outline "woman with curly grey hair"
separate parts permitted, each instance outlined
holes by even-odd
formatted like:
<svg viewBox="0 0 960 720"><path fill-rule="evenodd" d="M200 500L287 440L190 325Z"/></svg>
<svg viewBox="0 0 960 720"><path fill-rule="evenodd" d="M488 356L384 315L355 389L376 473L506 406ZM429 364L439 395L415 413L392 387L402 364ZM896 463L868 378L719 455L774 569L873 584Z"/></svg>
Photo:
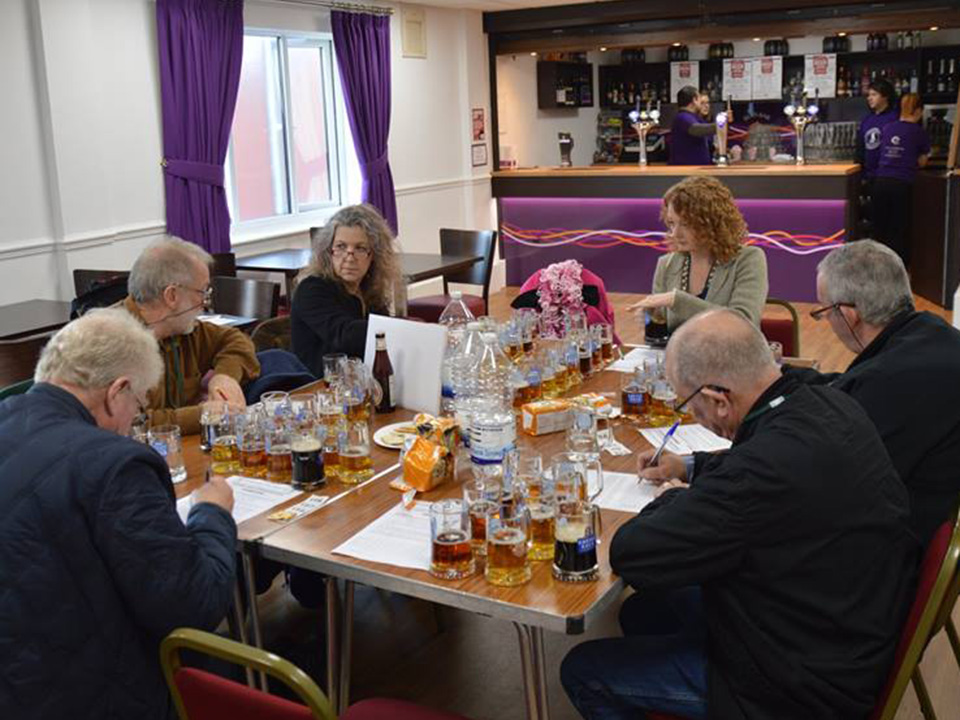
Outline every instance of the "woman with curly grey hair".
<svg viewBox="0 0 960 720"><path fill-rule="evenodd" d="M311 229L313 253L311 262L302 274L292 302L291 327L293 351L318 378L322 375L322 357L330 353L344 353L351 356L363 358L369 314L390 314L391 300L402 287L400 261L391 231L378 211L369 204L347 206L336 213L324 227Z"/></svg>

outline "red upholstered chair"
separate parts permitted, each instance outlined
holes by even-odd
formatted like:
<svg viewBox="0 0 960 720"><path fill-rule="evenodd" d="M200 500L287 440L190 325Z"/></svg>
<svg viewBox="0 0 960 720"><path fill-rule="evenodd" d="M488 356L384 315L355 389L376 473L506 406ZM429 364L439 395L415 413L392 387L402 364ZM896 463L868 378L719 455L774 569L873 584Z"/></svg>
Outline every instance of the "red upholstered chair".
<svg viewBox="0 0 960 720"><path fill-rule="evenodd" d="M780 317L764 316L761 319L760 329L769 342L779 342L783 349L783 357L800 357L799 320L797 311L789 302L773 298L767 298L767 305L775 305L786 309L789 313L789 317L778 316Z"/></svg>
<svg viewBox="0 0 960 720"><path fill-rule="evenodd" d="M162 668L180 720L318 720L336 720L336 716L327 699L311 678L293 664L271 653L199 630L182 628L174 631L162 641L160 651ZM296 693L302 702L291 701L199 669L182 666L179 654L181 649L188 649L213 656L258 672L262 672L282 682ZM339 720L378 720L385 717L394 720L467 720L459 716L395 700L373 699L359 702L347 709Z"/></svg>
<svg viewBox="0 0 960 720"><path fill-rule="evenodd" d="M440 230L440 246L442 254L461 255L480 255L483 259L465 270L443 276L444 294L415 298L408 301L407 315L436 323L449 301L449 282L478 285L482 287L482 296L464 294L462 299L476 318L487 314L489 290L497 232L493 231L458 230L445 228Z"/></svg>
<svg viewBox="0 0 960 720"><path fill-rule="evenodd" d="M957 574L960 557L960 523L943 523L928 546L921 565L915 597L900 636L893 666L869 720L893 720L908 685L913 681L924 717L928 720L935 720L936 716L918 668L924 651L936 629L943 605L955 601L956 597L950 597ZM652 720L685 720L668 714L652 712L647 715Z"/></svg>

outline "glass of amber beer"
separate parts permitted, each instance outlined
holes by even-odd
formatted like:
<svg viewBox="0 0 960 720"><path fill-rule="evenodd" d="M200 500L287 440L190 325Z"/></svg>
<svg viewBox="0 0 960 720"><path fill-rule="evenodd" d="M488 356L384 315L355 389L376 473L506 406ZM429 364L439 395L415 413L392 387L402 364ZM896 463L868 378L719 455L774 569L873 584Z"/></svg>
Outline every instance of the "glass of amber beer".
<svg viewBox="0 0 960 720"><path fill-rule="evenodd" d="M495 516L489 516L487 520L486 533L487 548L484 576L489 583L500 586L514 586L523 584L529 581L532 575L530 563L528 543L529 520L527 512L521 510L508 515L502 512Z"/></svg>
<svg viewBox="0 0 960 720"><path fill-rule="evenodd" d="M264 478L267 472L267 459L264 423L259 413L245 415L242 422L237 429L238 445L239 443L241 472L245 477Z"/></svg>
<svg viewBox="0 0 960 720"><path fill-rule="evenodd" d="M579 582L595 580L598 574L597 547L597 520L598 510L593 504L577 500L569 499L558 502L556 511L554 555L553 560L553 576L558 580L566 582Z"/></svg>
<svg viewBox="0 0 960 720"><path fill-rule="evenodd" d="M430 510L431 536L431 574L438 578L452 580L463 578L473 574L475 570L475 563L470 543L471 535L466 503L460 500L442 500L432 504Z"/></svg>
<svg viewBox="0 0 960 720"><path fill-rule="evenodd" d="M593 501L603 490L603 477L601 463L597 457L574 452L567 452L554 455L551 459L551 474L553 491L559 503L566 499L587 500Z"/></svg>
<svg viewBox="0 0 960 720"><path fill-rule="evenodd" d="M529 515L529 530L530 540L529 555L531 560L552 560L554 556L554 544L556 501L554 496L541 485L536 494L529 493L524 501Z"/></svg>
<svg viewBox="0 0 960 720"><path fill-rule="evenodd" d="M352 421L348 419L347 423L345 440L340 450L339 460L338 477L340 481L346 484L357 484L373 477L373 464L371 456L371 450L369 426L365 419Z"/></svg>
<svg viewBox="0 0 960 720"><path fill-rule="evenodd" d="M268 480L281 483L290 483L292 479L292 459L290 443L291 435L289 426L284 423L277 426L275 417L272 421L268 421L266 437L267 465L267 472L266 476Z"/></svg>
<svg viewBox="0 0 960 720"><path fill-rule="evenodd" d="M464 500L467 506L471 530L471 543L474 554L478 557L484 556L486 552L486 529L488 518L499 512L502 489L502 483L495 478L475 471L473 478L464 484Z"/></svg>

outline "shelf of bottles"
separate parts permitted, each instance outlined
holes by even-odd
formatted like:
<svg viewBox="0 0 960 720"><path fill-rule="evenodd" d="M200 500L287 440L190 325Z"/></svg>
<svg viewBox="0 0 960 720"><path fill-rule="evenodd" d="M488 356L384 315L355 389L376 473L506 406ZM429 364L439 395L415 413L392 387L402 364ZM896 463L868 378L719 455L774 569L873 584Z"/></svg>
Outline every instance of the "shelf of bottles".
<svg viewBox="0 0 960 720"><path fill-rule="evenodd" d="M537 62L538 109L549 109L589 107L594 106L593 83L593 65L575 57L571 59L557 60L545 60Z"/></svg>

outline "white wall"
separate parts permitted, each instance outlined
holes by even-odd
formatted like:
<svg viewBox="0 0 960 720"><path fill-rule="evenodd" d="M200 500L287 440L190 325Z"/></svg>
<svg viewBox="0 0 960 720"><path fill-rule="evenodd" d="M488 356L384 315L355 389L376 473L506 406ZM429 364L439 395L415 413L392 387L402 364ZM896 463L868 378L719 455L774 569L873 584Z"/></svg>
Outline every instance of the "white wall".
<svg viewBox="0 0 960 720"><path fill-rule="evenodd" d="M570 132L574 137L573 165L591 165L596 142L596 123L599 110L599 65L619 64L619 49L605 52L587 52L587 60L594 65L595 106L586 108L541 110L537 109L536 58L528 53L497 56L497 81L500 147L511 146L520 167L559 165L558 131ZM960 43L960 29L923 32L923 46L930 46ZM791 55L822 52L822 36L789 39ZM763 39L757 43L749 39L734 41L735 57L750 57L763 55ZM646 62L666 62L667 47L645 48ZM690 44L690 60L707 59L708 44ZM867 35L851 35L851 51L865 51ZM890 33L888 38L895 41L895 33Z"/></svg>
<svg viewBox="0 0 960 720"><path fill-rule="evenodd" d="M127 268L145 244L164 232L160 113L154 0L3 0L0 4L0 95L5 101L0 118L0 161L7 172L0 174L0 305L37 297L70 299L73 295L71 271L75 267ZM493 228L488 167L473 169L470 164L470 107L484 107L488 113L486 44L479 12L426 8L428 58L402 59L398 7L392 23L393 96L390 153L397 192L401 243L408 251L438 251L438 229L443 226ZM325 10L258 0L246 0L245 22L248 27L329 31L329 15ZM305 228L293 227L234 246L241 256L279 247L307 246Z"/></svg>

